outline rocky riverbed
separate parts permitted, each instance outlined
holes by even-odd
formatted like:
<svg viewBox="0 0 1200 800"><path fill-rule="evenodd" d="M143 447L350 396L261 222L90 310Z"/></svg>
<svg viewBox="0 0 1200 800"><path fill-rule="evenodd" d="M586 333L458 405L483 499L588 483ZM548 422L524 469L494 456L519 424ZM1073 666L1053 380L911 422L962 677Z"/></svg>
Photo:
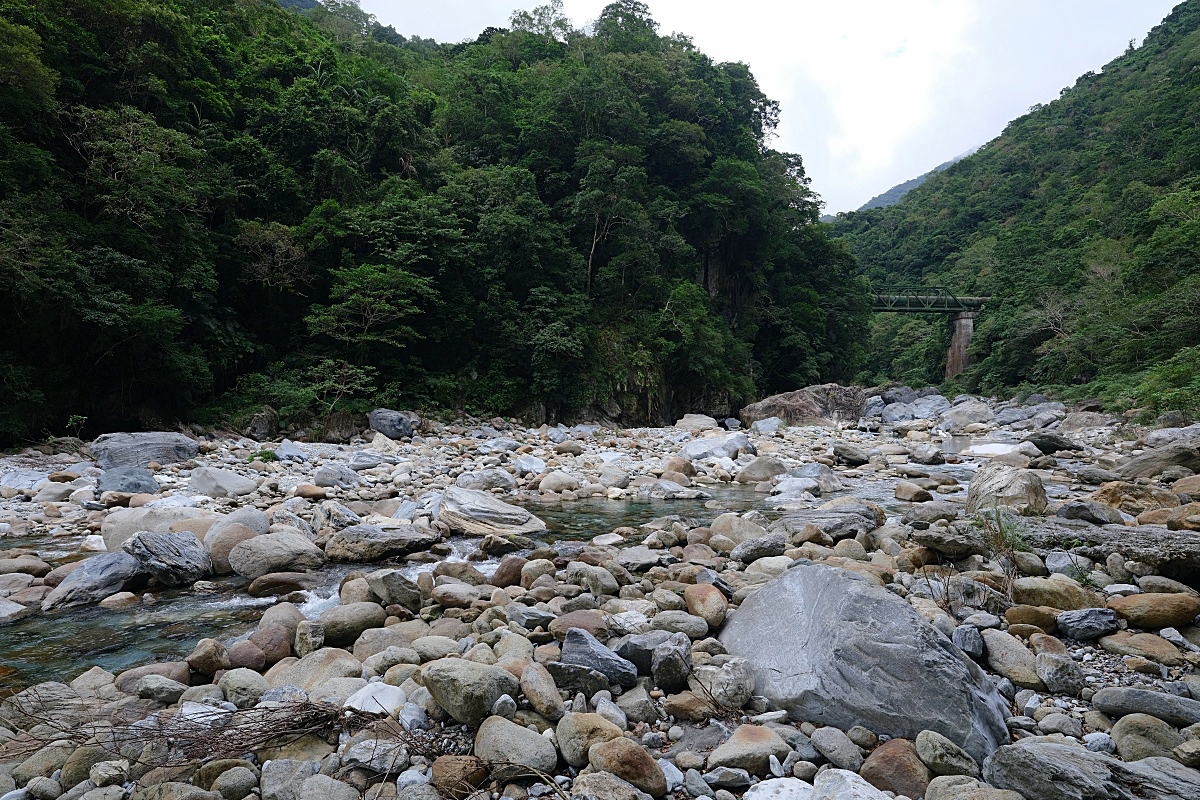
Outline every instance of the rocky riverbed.
<svg viewBox="0 0 1200 800"><path fill-rule="evenodd" d="M0 706L0 800L351 800L574 797L620 800L660 797L771 800L896 797L982 800L1200 797L1200 502L1200 427L1169 419L1152 428L1034 397L1023 404L900 389L874 394L815 386L745 408L740 421L689 415L670 428L620 430L594 425L528 429L500 419L443 425L381 408L348 444L327 444L171 433L111 434L89 443L63 441L0 459L0 677L10 688Z"/></svg>

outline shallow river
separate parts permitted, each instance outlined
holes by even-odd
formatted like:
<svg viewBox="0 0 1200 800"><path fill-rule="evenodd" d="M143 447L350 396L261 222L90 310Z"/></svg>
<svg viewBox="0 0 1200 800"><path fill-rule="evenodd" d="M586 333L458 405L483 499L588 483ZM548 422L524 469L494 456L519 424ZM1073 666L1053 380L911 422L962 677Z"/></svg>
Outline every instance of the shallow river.
<svg viewBox="0 0 1200 800"><path fill-rule="evenodd" d="M186 589L156 592L158 603L113 611L92 606L48 616L39 614L0 629L0 689L22 687L45 680L67 681L94 664L114 672L156 660L178 660L190 652L198 638L212 637L230 643L254 630L263 610L277 602L278 597L252 598L244 593L245 579L231 578L215 581L220 591L201 595ZM724 510L744 511L761 505L767 496L745 488L719 487L710 491L721 508L705 508L704 501L637 502L594 499L558 505L527 504L550 528L549 540L587 540L621 526L636 526L670 513L709 520ZM311 619L337 603L336 595L342 576L365 565L335 565L322 570L327 577L326 590L304 593L308 598L299 608ZM478 539L452 541L455 551L449 560L462 560L477 547ZM433 568L434 564L411 564L405 569L412 575ZM488 575L496 561L477 564Z"/></svg>
<svg viewBox="0 0 1200 800"><path fill-rule="evenodd" d="M190 652L198 639L208 637L231 643L253 631L262 612L279 598L251 598L244 593L247 580L233 577L214 581L219 591L200 595L187 589L158 591L156 604L115 611L91 607L46 616L39 614L0 629L0 691L48 680L69 680L94 664L114 672L153 661L178 660ZM584 541L622 526L636 526L668 514L710 520L722 512L763 509L769 496L739 485L701 488L713 495L712 501L615 501L601 498L551 505L531 501L524 504L549 525L548 541ZM879 504L890 516L903 514L903 505L894 499L895 479L843 478L847 489L832 496L853 495ZM300 609L310 619L337 603L337 589L343 576L352 570L369 569L374 566L341 564L325 567L326 589L306 593ZM78 557L78 538L13 541L15 547L33 547L58 563ZM947 453L1011 449L1013 445L1003 440L959 436L940 443ZM478 539L455 539L452 560L463 560L478 547ZM951 474L965 485L974 467L961 464L929 468ZM434 564L410 564L402 568L411 576L433 568ZM486 575L492 573L496 560L477 564ZM768 517L777 517L779 512L766 511ZM819 498L814 507L829 498Z"/></svg>

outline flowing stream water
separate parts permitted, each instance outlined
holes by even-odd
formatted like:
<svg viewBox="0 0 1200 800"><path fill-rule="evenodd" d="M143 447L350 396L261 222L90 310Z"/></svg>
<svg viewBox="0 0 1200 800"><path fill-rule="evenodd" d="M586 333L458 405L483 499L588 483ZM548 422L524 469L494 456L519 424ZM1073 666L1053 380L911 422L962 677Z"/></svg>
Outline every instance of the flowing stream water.
<svg viewBox="0 0 1200 800"><path fill-rule="evenodd" d="M0 690L48 680L67 681L94 664L114 672L154 661L177 660L189 653L199 638L216 638L228 644L251 633L264 610L278 601L279 597L251 598L245 593L246 579L235 577L214 580L218 591L200 594L187 589L157 590L157 602L122 610L108 610L93 606L50 615L38 614L0 629ZM742 485L701 487L714 496L712 501L638 501L597 498L558 504L543 504L534 500L523 503L548 524L547 541L584 541L622 526L637 526L667 514L709 520L726 511L764 510L770 518L780 513L765 510L769 496ZM337 591L342 578L350 571L376 569L386 564L364 565L336 564L320 570L326 579L322 590L304 593L299 608L310 620L338 602ZM861 478L842 478L847 488L833 496L852 495L879 504L890 516L903 514L904 505L893 498L894 479L876 480L866 475ZM990 455L1011 450L1015 444L1000 440L959 436L940 443L946 453ZM12 541L17 547L33 547L58 564L78 557L79 538ZM448 560L463 560L477 548L478 540L461 538L451 541L455 553ZM956 464L930 467L966 483L974 466ZM433 568L432 563L402 565L411 577ZM497 563L495 559L476 564L481 571L489 575ZM818 498L813 507L830 498Z"/></svg>
<svg viewBox="0 0 1200 800"><path fill-rule="evenodd" d="M276 597L254 598L245 594L246 579L235 577L213 580L219 589L212 593L197 593L187 589L155 591L157 602L122 610L107 610L94 606L48 615L36 615L0 628L0 687L22 687L46 680L68 681L94 664L113 672L156 661L177 660L189 653L199 638L215 638L229 644L253 631L263 611L280 600ZM584 541L622 526L636 526L665 515L675 514L708 520L725 510L743 511L762 506L766 496L748 488L718 487L709 490L721 508L705 508L705 501L638 502L591 499L557 505L525 504L549 526L548 541ZM303 593L307 600L297 605L308 619L337 604L337 590L344 575L350 571L377 568L385 564L366 565L338 564L320 570L326 579L322 590ZM49 557L64 558L72 554L61 541L49 540L32 544ZM477 548L478 539L455 538L451 543L455 552L448 559L460 561ZM434 563L405 564L404 569L412 576L433 569ZM476 564L487 575L494 569L496 559Z"/></svg>

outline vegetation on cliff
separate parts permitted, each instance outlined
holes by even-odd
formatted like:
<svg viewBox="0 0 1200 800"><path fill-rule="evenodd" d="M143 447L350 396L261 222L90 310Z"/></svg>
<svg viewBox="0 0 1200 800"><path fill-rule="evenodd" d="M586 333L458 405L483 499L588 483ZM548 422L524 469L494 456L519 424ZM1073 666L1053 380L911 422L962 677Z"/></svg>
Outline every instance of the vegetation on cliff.
<svg viewBox="0 0 1200 800"><path fill-rule="evenodd" d="M1000 394L1022 385L1054 387L1067 396L1097 395L1116 405L1135 404L1152 412L1179 408L1200 416L1200 127L1200 1L1181 3L1145 40L1096 74L1086 74L1056 100L1012 122L1002 135L973 155L929 179L894 206L841 215L833 225L876 284L947 286L964 294L993 298L978 320L971 356L975 364L961 379L962 388ZM943 316L878 315L874 324L869 362L860 380L889 378L913 383L940 382L949 333Z"/></svg>
<svg viewBox="0 0 1200 800"><path fill-rule="evenodd" d="M272 0L0 0L0 410L0 436L11 439L61 429L73 413L102 429L239 413L270 402L287 422L318 414L334 405L394 404L555 418L595 412L628 420L655 420L695 407L717 408L760 393L854 375L870 305L847 248L828 237L799 157L769 148L779 111L742 63L714 63L683 36L662 36L642 3L621 0L607 7L589 32L574 31L556 3L514 16L510 30L487 29L473 42L449 45L402 36L345 0L328 0L295 14Z"/></svg>

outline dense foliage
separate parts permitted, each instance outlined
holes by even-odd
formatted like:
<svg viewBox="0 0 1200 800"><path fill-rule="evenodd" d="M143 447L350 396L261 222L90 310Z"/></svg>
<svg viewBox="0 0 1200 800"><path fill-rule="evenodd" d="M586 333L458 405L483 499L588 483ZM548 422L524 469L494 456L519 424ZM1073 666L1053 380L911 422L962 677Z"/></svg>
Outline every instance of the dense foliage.
<svg viewBox="0 0 1200 800"><path fill-rule="evenodd" d="M964 387L998 393L1020 385L1054 386L1067 395L1096 394L1115 403L1136 403L1149 410L1182 409L1200 415L1200 126L1200 1L1188 0L1150 33L1143 45L1108 64L1101 74L1086 74L1055 101L1016 120L981 151L928 180L895 206L839 216L835 224L875 283L946 286L962 293L993 298L977 322L972 354L974 365L963 377ZM879 314L874 324L871 359L863 379L885 377L913 382L939 382L948 338L945 319Z"/></svg>
<svg viewBox="0 0 1200 800"><path fill-rule="evenodd" d="M715 64L682 36L661 37L643 4L625 0L607 6L589 33L573 30L557 3L514 15L511 30L487 29L474 43L448 45L402 36L347 1L291 2L296 14L272 0L0 0L0 438L61 429L72 414L100 428L239 414L268 402L294 422L349 401L557 418L599 413L628 420L658 419L692 408L718 409L758 393L851 375L860 363L868 295L845 245L830 240L798 157L768 147L779 112L742 63Z"/></svg>

